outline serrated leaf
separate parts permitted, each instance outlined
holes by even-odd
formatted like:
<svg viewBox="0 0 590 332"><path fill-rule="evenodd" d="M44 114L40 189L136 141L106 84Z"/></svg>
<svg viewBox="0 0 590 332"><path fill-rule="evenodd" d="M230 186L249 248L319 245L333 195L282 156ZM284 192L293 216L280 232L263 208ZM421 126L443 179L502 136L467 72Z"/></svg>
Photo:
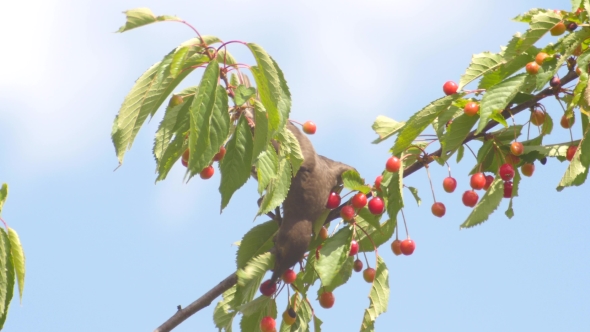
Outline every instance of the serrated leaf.
<svg viewBox="0 0 590 332"><path fill-rule="evenodd" d="M236 261L238 269L245 267L248 262L255 257L268 251L273 247L273 239L278 229L278 224L275 220L270 220L254 227L247 232L243 237L238 248L237 253Z"/></svg>
<svg viewBox="0 0 590 332"><path fill-rule="evenodd" d="M422 205L421 204L421 200L419 196L418 195L418 190L414 187L407 187L415 199L416 201L418 206Z"/></svg>
<svg viewBox="0 0 590 332"><path fill-rule="evenodd" d="M291 165L291 169L294 177L297 173L304 160L304 156L298 141L294 133L287 129L282 132L286 135L280 137L283 137L287 139L281 141L283 149L280 153L287 158Z"/></svg>
<svg viewBox="0 0 590 332"><path fill-rule="evenodd" d="M588 168L590 164L590 147L589 130L586 130L584 136L580 142L572 160L570 162L566 171L557 187L557 191L562 191L565 187L572 186L578 186L584 183L588 174Z"/></svg>
<svg viewBox="0 0 590 332"><path fill-rule="evenodd" d="M527 51L521 54L509 53L513 50L507 49L503 52L506 62L493 71L484 74L478 85L478 89L488 89L520 70L528 63L534 60L535 56L539 52L538 48L531 46ZM513 41L522 41L520 35L513 37ZM519 103L524 101L513 100L512 103ZM518 97L518 95L514 98Z"/></svg>
<svg viewBox="0 0 590 332"><path fill-rule="evenodd" d="M178 49L174 55L172 61L170 65L170 74L172 77L176 77L181 71L185 62L189 55L190 46L186 46Z"/></svg>
<svg viewBox="0 0 590 332"><path fill-rule="evenodd" d="M337 273L329 285L324 284L322 279L322 287L319 288L317 292L318 297L325 291L332 292L338 287L344 284L348 281L352 274L354 257L348 256L343 262L339 268ZM320 255L320 262L322 258Z"/></svg>
<svg viewBox="0 0 590 332"><path fill-rule="evenodd" d="M232 328L233 320L237 312L232 306L235 296L237 285L233 285L233 286L222 294L222 300L219 301L214 310L213 317L214 322L216 326L220 331L223 330L227 332L231 332Z"/></svg>
<svg viewBox="0 0 590 332"><path fill-rule="evenodd" d="M22 305L22 297L24 288L25 274L25 257L23 249L18 235L14 229L8 227L8 236L10 243L10 252L16 275L16 278L18 282L19 298Z"/></svg>
<svg viewBox="0 0 590 332"><path fill-rule="evenodd" d="M372 284L369 296L370 306L365 311L360 331L371 331L374 329L374 325L376 318L387 310L390 290L389 285L389 275L387 267L379 255L377 258L377 264L375 268L375 278Z"/></svg>
<svg viewBox="0 0 590 332"><path fill-rule="evenodd" d="M291 332L309 332L310 328L309 323L312 321L313 311L308 302L304 299L298 301L299 305L296 311L297 315L297 319L290 329Z"/></svg>
<svg viewBox="0 0 590 332"><path fill-rule="evenodd" d="M129 30L153 23L161 21L183 21L179 18L174 16L158 16L157 18L149 8L137 8L123 12L126 16L126 21L125 25L121 26L117 32L121 33Z"/></svg>
<svg viewBox="0 0 590 332"><path fill-rule="evenodd" d="M436 100L428 105L424 108L411 116L401 130L392 149L392 154L397 155L403 151L409 146L410 146L416 137L424 131L439 115L450 107L451 103L462 96L461 94L454 94Z"/></svg>
<svg viewBox="0 0 590 332"><path fill-rule="evenodd" d="M258 184L258 191L260 195L268 186L272 179L278 178L278 156L272 145L270 142L268 148L261 153L256 163L256 167Z"/></svg>
<svg viewBox="0 0 590 332"><path fill-rule="evenodd" d="M326 220L331 210L327 209L325 209L322 213L313 223L313 232L314 236L313 239L317 239L319 235L320 231L325 223Z"/></svg>
<svg viewBox="0 0 590 332"><path fill-rule="evenodd" d="M442 148L442 152L440 158L441 161L447 161L462 144L479 118L478 116L468 116L467 114L463 114L454 119L450 126L447 129L446 133L441 141Z"/></svg>
<svg viewBox="0 0 590 332"><path fill-rule="evenodd" d="M463 114L464 114L464 106L460 107L454 104L449 107L449 109L445 112L441 113L438 118L437 117L433 123L433 128L435 129L437 136L440 140L444 135L449 124L449 121ZM460 99L456 101L463 101L463 99Z"/></svg>
<svg viewBox="0 0 590 332"><path fill-rule="evenodd" d="M571 102L568 104L567 111L572 111L577 106L583 106L582 98L585 94L587 89L589 76L588 73L583 71L579 77L578 83L576 85L573 92L573 96Z"/></svg>
<svg viewBox="0 0 590 332"><path fill-rule="evenodd" d="M564 161L566 156L567 150L570 145L575 145L579 144L580 140L576 140L572 142L561 143L541 146L536 145L524 146L524 154L528 154L532 152L537 152L542 158L543 156L550 157L561 157Z"/></svg>
<svg viewBox="0 0 590 332"><path fill-rule="evenodd" d="M361 224L361 228L362 227L362 223L363 221L370 225L371 226L376 229L380 229L381 228L381 224L379 222L381 218L382 215L374 215L369 211L368 207L365 206L357 211L357 215L355 218L356 222Z"/></svg>
<svg viewBox="0 0 590 332"><path fill-rule="evenodd" d="M240 305L251 301L256 293L261 282L267 271L271 269L274 265L274 256L269 252L257 256L248 262L244 268L238 269L236 273L238 278L237 283L236 300L233 304Z"/></svg>
<svg viewBox="0 0 590 332"><path fill-rule="evenodd" d="M349 255L352 237L352 232L348 226L339 230L334 236L330 237L325 241L320 250L320 256L316 263L316 270L320 277L323 286L329 289L333 289L334 285L338 284L340 274L345 267L345 262L349 257Z"/></svg>
<svg viewBox="0 0 590 332"><path fill-rule="evenodd" d="M12 262L12 258L9 238L4 228L0 228L0 329L2 329L6 319L8 312L10 302L13 296L15 279L15 270Z"/></svg>
<svg viewBox="0 0 590 332"><path fill-rule="evenodd" d="M391 179L387 185L387 200L386 209L390 219L396 219L399 211L404 207L403 192L403 171L404 167L402 166L399 171L395 173L391 173ZM406 160L401 162L405 165ZM383 180L381 185L383 187Z"/></svg>
<svg viewBox="0 0 590 332"><path fill-rule="evenodd" d="M371 143L375 144L379 143L394 135L402 129L406 122L398 122L392 119L385 116L380 115L376 119L371 128L380 136Z"/></svg>
<svg viewBox="0 0 590 332"><path fill-rule="evenodd" d="M244 185L247 181L250 175L252 162L253 138L245 117L243 115L239 120L235 131L232 137L227 144L225 156L220 163L221 175L221 181L219 189L222 197L221 206L221 210L227 206L234 192Z"/></svg>
<svg viewBox="0 0 590 332"><path fill-rule="evenodd" d="M548 113L545 114L545 119L542 125L541 131L541 135L547 135L551 134L554 124L552 118Z"/></svg>
<svg viewBox="0 0 590 332"><path fill-rule="evenodd" d="M550 10L544 9L534 8L530 10L513 18L512 20L518 22L526 23L530 23L532 19L533 16L540 13L545 13L549 11Z"/></svg>
<svg viewBox="0 0 590 332"><path fill-rule="evenodd" d="M496 176L490 187L479 201L470 214L467 219L460 227L463 228L469 228L482 223L488 219L489 215L495 211L503 198L504 186L503 180L498 176Z"/></svg>
<svg viewBox="0 0 590 332"><path fill-rule="evenodd" d="M235 93L234 100L236 104L236 106L240 106L244 104L248 101L248 99L256 94L256 89L252 87L247 87L243 85L238 85L234 92ZM263 107L262 105L262 109L264 109Z"/></svg>
<svg viewBox="0 0 590 332"><path fill-rule="evenodd" d="M461 77L459 83L458 90L462 90L464 86L471 82L477 78L491 71L496 69L504 63L504 59L500 54L496 54L489 52L485 52L473 55L469 66L466 71Z"/></svg>
<svg viewBox="0 0 590 332"><path fill-rule="evenodd" d="M532 15L530 21L530 25L529 29L523 39L523 40L517 49L517 52L522 52L526 51L529 47L533 45L554 26L561 21L561 16L553 11L541 11Z"/></svg>
<svg viewBox="0 0 590 332"><path fill-rule="evenodd" d="M344 187L352 191L359 191L365 194L369 193L371 191L371 187L365 184L364 180L356 170L348 170L342 174L342 178Z"/></svg>
<svg viewBox="0 0 590 332"><path fill-rule="evenodd" d="M5 182L0 188L0 217L5 202L7 198L8 192L8 186Z"/></svg>
<svg viewBox="0 0 590 332"><path fill-rule="evenodd" d="M394 233L397 222L396 220L389 219L381 224L379 228L375 228L362 220L357 220L357 225L361 226L369 235L371 239L368 238L364 232L357 232L357 241L359 244L359 252L371 252L375 250L374 245L378 247L390 240Z"/></svg>
<svg viewBox="0 0 590 332"><path fill-rule="evenodd" d="M496 111L491 114L490 119L495 121L499 124L500 124L506 128L508 127L508 124L506 120L502 114L498 111Z"/></svg>
<svg viewBox="0 0 590 332"><path fill-rule="evenodd" d="M462 159L464 155L464 146L462 145L458 147L456 161L458 164Z"/></svg>
<svg viewBox="0 0 590 332"><path fill-rule="evenodd" d="M259 215L269 212L281 204L287 196L291 181L292 175L291 167L289 163L286 159L279 159L278 170L276 178L271 179L265 195L259 209L258 214Z"/></svg>
<svg viewBox="0 0 590 332"><path fill-rule="evenodd" d="M249 316L256 313L260 311L269 304L269 302L273 300L271 298L267 296L262 295L257 298L245 304L241 305L238 309L244 316Z"/></svg>
<svg viewBox="0 0 590 332"><path fill-rule="evenodd" d="M500 83L488 90L482 99L480 105L480 119L476 133L477 134L481 132L487 124L490 118L495 111L497 113L502 111L514 97L525 82L527 75L525 74L521 74L508 79L501 83Z"/></svg>
<svg viewBox="0 0 590 332"><path fill-rule="evenodd" d="M510 200L508 208L505 213L505 214L510 220L514 215L513 206L513 198L510 198Z"/></svg>
<svg viewBox="0 0 590 332"><path fill-rule="evenodd" d="M321 326L323 323L318 317L314 315L313 319L314 321L314 332L321 332Z"/></svg>
<svg viewBox="0 0 590 332"><path fill-rule="evenodd" d="M264 316L269 316L275 318L277 317L277 311L276 304L275 300L265 296L262 296L246 305L248 314L244 314L240 322L240 327L242 331L260 332L260 322Z"/></svg>

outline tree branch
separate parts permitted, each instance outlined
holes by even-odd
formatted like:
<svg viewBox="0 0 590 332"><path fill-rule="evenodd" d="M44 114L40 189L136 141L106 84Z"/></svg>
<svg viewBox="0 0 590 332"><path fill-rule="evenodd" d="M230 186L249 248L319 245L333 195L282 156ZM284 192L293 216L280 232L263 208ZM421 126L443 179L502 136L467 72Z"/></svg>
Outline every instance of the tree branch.
<svg viewBox="0 0 590 332"><path fill-rule="evenodd" d="M233 273L225 279L187 307L179 310L169 319L153 332L169 332L185 320L200 310L210 305L212 301L238 282L236 273ZM534 96L534 98L513 108L508 107L501 113L506 119L510 117L532 107L541 100L549 96L553 96L554 92L553 88L546 88ZM484 136L487 132L498 124L498 122L491 120L485 127L480 134L475 135L475 130L470 132L462 144L465 144L479 137ZM433 161L435 158L430 158L427 162L423 163L419 162L414 163L404 170L404 178L414 173ZM562 86L579 77L574 71L570 70L561 80ZM336 219L340 217L340 211L346 202L339 207L331 211L326 220L326 223ZM443 149L439 149L428 155L432 157L440 157Z"/></svg>

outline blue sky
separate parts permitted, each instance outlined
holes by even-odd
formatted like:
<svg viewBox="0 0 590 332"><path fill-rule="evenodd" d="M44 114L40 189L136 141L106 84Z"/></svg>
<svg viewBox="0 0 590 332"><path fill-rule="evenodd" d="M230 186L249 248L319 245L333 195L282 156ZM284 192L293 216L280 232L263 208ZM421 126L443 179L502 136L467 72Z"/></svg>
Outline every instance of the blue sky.
<svg viewBox="0 0 590 332"><path fill-rule="evenodd" d="M0 88L0 182L10 183L10 193L2 217L19 232L27 257L27 276L22 306L13 301L4 331L152 331L174 313L177 304L187 305L235 270L235 241L264 217L251 222L256 211L255 184L252 180L234 196L228 208L219 216L218 173L209 181L182 182L184 168L177 164L166 181L156 184L151 144L161 113L141 130L122 167L113 172L118 163L110 139L111 123L128 90L141 73L177 45L194 36L181 24L164 23L121 34L113 34L124 21L123 10L148 6L157 14L175 14L192 23L202 34L259 43L275 58L285 73L293 96L292 119L315 121L319 128L312 139L319 153L354 166L370 181L382 170L391 143L370 145L375 136L370 127L376 116L383 114L402 121L440 95L443 82L459 79L474 52L497 51L516 32L527 28L509 19L533 7L570 9L569 1L374 1L299 1L286 4L273 1L22 1L1 2L0 38L2 42ZM460 203L474 160L468 155L452 170L460 185L454 194L443 193L441 184L447 169L432 167L438 197L448 208L442 220L430 214L431 197L423 170L405 180L419 189L424 204L418 209L410 196L405 213L417 248L411 257L395 257L385 245L380 251L390 271L391 294L388 312L377 320L377 330L430 331L587 331L590 327L589 219L584 205L589 193L588 186L554 191L567 165L556 160L538 166L533 177L522 182L520 197L515 199L515 218L505 218L506 201L483 226L459 231L459 227L470 211ZM356 331L361 322L370 286L356 273L348 284L335 291L336 305L328 311L315 305L316 313L324 322L324 331ZM192 317L174 331L213 331L212 306ZM253 62L245 49L235 45L230 51L244 62ZM561 142L569 138L558 126L548 141ZM556 119L561 112L558 105L549 103L548 110ZM196 74L184 86L199 82ZM283 309L287 300L279 299L279 307ZM573 131L580 135L579 120Z"/></svg>

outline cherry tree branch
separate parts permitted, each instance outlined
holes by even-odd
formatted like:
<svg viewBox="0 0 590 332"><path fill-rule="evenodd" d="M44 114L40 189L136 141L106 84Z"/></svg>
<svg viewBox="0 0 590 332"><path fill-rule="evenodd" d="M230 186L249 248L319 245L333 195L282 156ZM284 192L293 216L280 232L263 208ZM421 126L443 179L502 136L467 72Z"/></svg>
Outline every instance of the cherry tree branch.
<svg viewBox="0 0 590 332"><path fill-rule="evenodd" d="M213 300L237 283L237 276L235 272L230 275L198 299L185 308L179 310L170 318L153 332L169 332L189 317L211 304ZM537 94L530 100L520 104L513 108L508 107L501 113L506 119L532 107L544 98L555 95L553 88L546 88ZM428 154L427 161L414 163L404 170L403 176L404 178L414 173L429 164L442 154L442 148ZM475 130L470 132L462 144L465 144L477 138L482 137L491 129L499 123L491 120L479 134L475 134ZM345 204L331 211L326 220L326 223L336 219L340 217L340 211ZM579 76L571 70L561 79L562 85L569 83Z"/></svg>

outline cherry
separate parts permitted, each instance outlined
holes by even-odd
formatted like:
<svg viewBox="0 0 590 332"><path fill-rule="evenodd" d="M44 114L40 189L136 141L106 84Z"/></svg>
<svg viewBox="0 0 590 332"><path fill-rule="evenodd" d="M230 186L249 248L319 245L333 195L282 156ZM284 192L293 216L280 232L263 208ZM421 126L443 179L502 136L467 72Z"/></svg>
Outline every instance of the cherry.
<svg viewBox="0 0 590 332"><path fill-rule="evenodd" d="M523 175L528 177L532 176L535 169L535 167L533 163L526 163L521 166L521 171Z"/></svg>
<svg viewBox="0 0 590 332"><path fill-rule="evenodd" d="M287 284L292 284L296 279L297 275L294 270L290 269L283 273L282 278L286 285Z"/></svg>
<svg viewBox="0 0 590 332"><path fill-rule="evenodd" d="M179 95L172 95L172 96L169 101L169 107L174 107L179 105L183 103L183 97Z"/></svg>
<svg viewBox="0 0 590 332"><path fill-rule="evenodd" d="M382 175L378 175L380 176L377 176L375 180L375 184L374 186L376 190L381 190L381 187L380 187L383 176Z"/></svg>
<svg viewBox="0 0 590 332"><path fill-rule="evenodd" d="M532 124L536 126L540 126L545 122L546 114L542 110L536 109L531 113L531 117L530 120Z"/></svg>
<svg viewBox="0 0 590 332"><path fill-rule="evenodd" d="M469 116L473 116L477 114L479 110L479 104L478 104L474 102L470 102L466 104L464 108L464 113Z"/></svg>
<svg viewBox="0 0 590 332"><path fill-rule="evenodd" d="M474 174L473 174L470 180L470 186L475 190L479 190L483 188L484 188L486 181L485 176L483 173L479 172Z"/></svg>
<svg viewBox="0 0 590 332"><path fill-rule="evenodd" d="M320 305L324 308L327 309L331 308L334 304L335 300L334 295L330 292L325 292L321 294L319 300Z"/></svg>
<svg viewBox="0 0 590 332"><path fill-rule="evenodd" d="M451 95L456 93L458 89L458 87L456 83L452 81L446 81L443 86L443 90L446 95Z"/></svg>
<svg viewBox="0 0 590 332"><path fill-rule="evenodd" d="M355 211L353 207L349 205L345 205L341 210L340 214L343 220L344 219L346 221L352 221L355 215Z"/></svg>
<svg viewBox="0 0 590 332"><path fill-rule="evenodd" d="M571 145L573 146L569 146L566 153L566 159L569 161L571 161L573 158L577 150L577 146Z"/></svg>
<svg viewBox="0 0 590 332"><path fill-rule="evenodd" d="M326 204L326 208L331 209L333 209L339 206L341 202L341 198L339 194L335 192L331 192L329 196L328 200Z"/></svg>
<svg viewBox="0 0 590 332"><path fill-rule="evenodd" d="M431 210L432 214L438 217L442 217L445 215L446 209L444 204L440 202L436 202L432 205Z"/></svg>
<svg viewBox="0 0 590 332"><path fill-rule="evenodd" d="M473 207L476 205L479 198L478 194L473 190L469 190L465 192L462 197L463 204L469 207Z"/></svg>
<svg viewBox="0 0 590 332"><path fill-rule="evenodd" d="M293 308L289 308L283 313L282 318L283 316L283 322L288 326L290 326L294 324L296 320L296 314Z"/></svg>
<svg viewBox="0 0 590 332"><path fill-rule="evenodd" d="M355 272L360 272L363 268L363 263L360 259L356 259L353 264L353 268Z"/></svg>
<svg viewBox="0 0 590 332"><path fill-rule="evenodd" d="M575 122L575 117L573 116L569 118L564 114L561 119L560 121L560 125L565 129L568 129L572 127Z"/></svg>
<svg viewBox="0 0 590 332"><path fill-rule="evenodd" d="M545 165L547 161L547 157L544 157L540 159L540 163L543 165Z"/></svg>
<svg viewBox="0 0 590 332"><path fill-rule="evenodd" d="M582 72L582 69L580 67L576 67L575 71L578 76L580 76Z"/></svg>
<svg viewBox="0 0 590 332"><path fill-rule="evenodd" d="M365 194L361 192L360 192L353 196L353 197L351 201L353 207L357 209L363 208L367 203L367 198Z"/></svg>
<svg viewBox="0 0 590 332"><path fill-rule="evenodd" d="M512 181L505 181L504 184L504 190L503 197L506 198L510 198L512 197L513 185Z"/></svg>
<svg viewBox="0 0 590 332"><path fill-rule="evenodd" d="M450 177L446 177L443 181L443 189L448 193L452 193L456 189L457 183L456 179L453 179L455 178L448 176Z"/></svg>
<svg viewBox="0 0 590 332"><path fill-rule="evenodd" d="M539 66L535 61L527 63L527 64L525 68L527 73L532 75L536 75L538 72L540 67Z"/></svg>
<svg viewBox="0 0 590 332"><path fill-rule="evenodd" d="M214 169L212 165L205 167L200 173L200 177L203 179L209 179L213 176L214 172Z"/></svg>
<svg viewBox="0 0 590 332"><path fill-rule="evenodd" d="M511 151L513 155L518 156L522 155L524 148L523 144L520 142L513 142L510 147L510 151Z"/></svg>
<svg viewBox="0 0 590 332"><path fill-rule="evenodd" d="M269 279L268 279L261 284L259 289L262 294L266 296L270 296L275 293L277 287L276 284Z"/></svg>
<svg viewBox="0 0 590 332"><path fill-rule="evenodd" d="M374 268L370 268L370 267L363 271L363 277L366 282L371 283L374 281L376 272Z"/></svg>
<svg viewBox="0 0 590 332"><path fill-rule="evenodd" d="M374 197L369 201L368 206L370 212L375 215L379 215L383 213L384 211L384 204L383 200L379 197Z"/></svg>
<svg viewBox="0 0 590 332"><path fill-rule="evenodd" d="M405 255L411 255L414 251L416 246L414 241L409 238L402 240L400 246L401 252Z"/></svg>
<svg viewBox="0 0 590 332"><path fill-rule="evenodd" d="M520 158L516 156L511 153L508 153L505 158L507 163L511 165L515 165L519 163L520 163Z"/></svg>
<svg viewBox="0 0 590 332"><path fill-rule="evenodd" d="M357 254L359 251L359 245L357 241L356 240L352 240L351 243L351 248L349 254L349 256L353 256Z"/></svg>
<svg viewBox="0 0 590 332"><path fill-rule="evenodd" d="M219 152L213 157L213 161L221 161L224 157L226 152L226 148L223 146L221 146Z"/></svg>
<svg viewBox="0 0 590 332"><path fill-rule="evenodd" d="M564 33L566 29L564 22L560 22L550 29L550 32L552 36L558 36Z"/></svg>
<svg viewBox="0 0 590 332"><path fill-rule="evenodd" d="M189 149L186 149L183 153L181 158L181 162L183 166L188 167L188 164L190 153Z"/></svg>
<svg viewBox="0 0 590 332"><path fill-rule="evenodd" d="M561 83L559 77L555 76L553 76L549 83L551 87L557 87L561 86Z"/></svg>
<svg viewBox="0 0 590 332"><path fill-rule="evenodd" d="M389 158L386 163L386 170L393 173L398 172L401 167L401 161L398 157L394 156L393 156Z"/></svg>
<svg viewBox="0 0 590 332"><path fill-rule="evenodd" d="M326 227L322 227L319 233L319 236L322 240L326 240L328 237L329 236L328 231Z"/></svg>
<svg viewBox="0 0 590 332"><path fill-rule="evenodd" d="M499 174L502 179L506 181L511 180L514 176L515 171L514 170L513 166L510 164L506 163L502 165L501 166L499 170Z"/></svg>
<svg viewBox="0 0 590 332"><path fill-rule="evenodd" d="M486 182L483 189L487 191L493 182L494 181L494 177L491 175L487 175L485 176Z"/></svg>
<svg viewBox="0 0 590 332"><path fill-rule="evenodd" d="M263 317L260 323L260 328L262 332L276 332L276 322L273 317L268 316L264 316L266 317Z"/></svg>
<svg viewBox="0 0 590 332"><path fill-rule="evenodd" d="M391 247L392 250L395 255L398 256L401 254L402 254L401 247L401 241L398 239L397 239L392 242Z"/></svg>
<svg viewBox="0 0 590 332"><path fill-rule="evenodd" d="M540 52L536 55L535 60L535 61L539 66L543 64L544 60L548 57L548 54L544 52Z"/></svg>
<svg viewBox="0 0 590 332"><path fill-rule="evenodd" d="M315 134L317 128L315 123L311 121L308 121L304 123L302 127L304 132L309 135Z"/></svg>
<svg viewBox="0 0 590 332"><path fill-rule="evenodd" d="M572 22L567 25L567 30L571 32L575 31L578 27L578 25L574 22Z"/></svg>

